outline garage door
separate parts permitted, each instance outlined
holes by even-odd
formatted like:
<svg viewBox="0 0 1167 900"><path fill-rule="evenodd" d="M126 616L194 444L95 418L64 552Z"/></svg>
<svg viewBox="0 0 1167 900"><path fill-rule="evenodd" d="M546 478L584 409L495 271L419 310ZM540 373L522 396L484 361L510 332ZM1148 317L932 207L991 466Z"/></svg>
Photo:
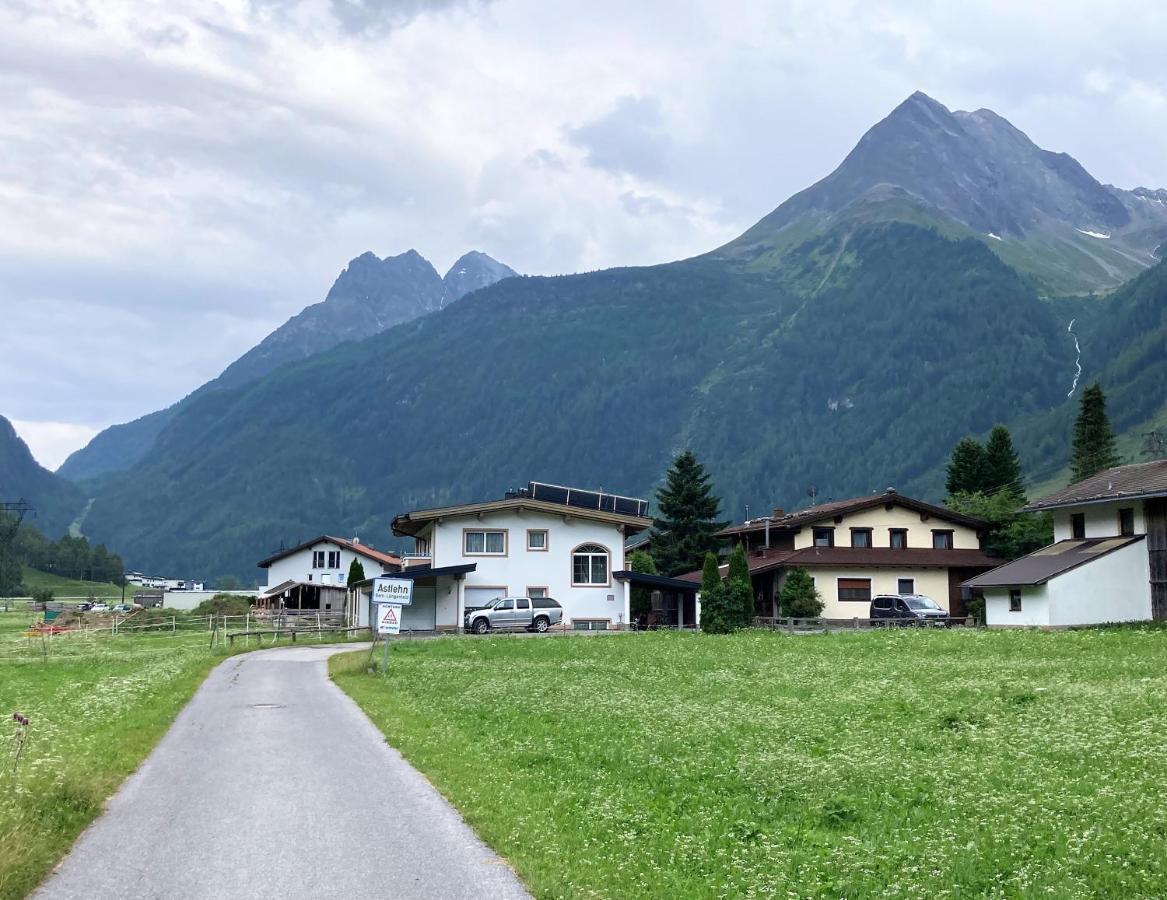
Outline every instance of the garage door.
<svg viewBox="0 0 1167 900"><path fill-rule="evenodd" d="M427 631L436 629L436 588L431 586L414 585L412 604L403 608L401 630Z"/></svg>
<svg viewBox="0 0 1167 900"><path fill-rule="evenodd" d="M464 590L464 596L465 608L470 609L478 607L483 607L491 600L505 595L506 591L505 587L475 587L467 586Z"/></svg>

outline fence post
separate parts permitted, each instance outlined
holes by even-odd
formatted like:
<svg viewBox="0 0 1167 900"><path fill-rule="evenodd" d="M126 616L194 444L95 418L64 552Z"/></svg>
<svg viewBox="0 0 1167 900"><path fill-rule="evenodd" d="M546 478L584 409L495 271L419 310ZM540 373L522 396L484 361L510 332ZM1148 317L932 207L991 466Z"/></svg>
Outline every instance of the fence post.
<svg viewBox="0 0 1167 900"><path fill-rule="evenodd" d="M858 617L854 617L853 620L853 626L854 630L858 631L859 629L859 621Z"/></svg>

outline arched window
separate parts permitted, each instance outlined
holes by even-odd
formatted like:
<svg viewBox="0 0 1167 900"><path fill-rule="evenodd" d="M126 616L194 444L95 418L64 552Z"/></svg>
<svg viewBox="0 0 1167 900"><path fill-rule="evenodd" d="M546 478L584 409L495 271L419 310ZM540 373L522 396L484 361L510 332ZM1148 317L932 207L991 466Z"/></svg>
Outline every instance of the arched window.
<svg viewBox="0 0 1167 900"><path fill-rule="evenodd" d="M579 586L596 585L608 585L609 551L603 546L596 544L582 544L572 552L572 583Z"/></svg>

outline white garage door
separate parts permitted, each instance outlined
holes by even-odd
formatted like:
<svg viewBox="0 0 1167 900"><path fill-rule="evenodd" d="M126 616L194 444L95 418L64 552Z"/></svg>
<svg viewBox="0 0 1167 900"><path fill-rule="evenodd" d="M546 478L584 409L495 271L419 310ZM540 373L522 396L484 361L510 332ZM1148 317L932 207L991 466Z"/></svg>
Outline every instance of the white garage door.
<svg viewBox="0 0 1167 900"><path fill-rule="evenodd" d="M403 608L401 630L434 630L436 626L436 587L414 585L412 604Z"/></svg>
<svg viewBox="0 0 1167 900"><path fill-rule="evenodd" d="M484 607L489 601L505 594L505 588L495 587L473 587L467 586L464 590L465 609L470 609L478 607Z"/></svg>

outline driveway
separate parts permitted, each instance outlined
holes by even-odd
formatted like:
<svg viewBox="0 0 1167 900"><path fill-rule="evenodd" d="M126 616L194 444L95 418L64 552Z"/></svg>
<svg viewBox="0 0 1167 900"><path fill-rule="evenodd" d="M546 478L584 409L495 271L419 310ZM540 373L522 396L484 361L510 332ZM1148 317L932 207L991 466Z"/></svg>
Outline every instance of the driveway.
<svg viewBox="0 0 1167 900"><path fill-rule="evenodd" d="M217 666L157 747L110 801L107 811L83 834L58 869L33 896L43 900L117 898L521 898L529 896L509 867L478 839L453 808L385 740L354 703L326 677L327 656L359 647L349 646L275 649L234 657Z"/></svg>

